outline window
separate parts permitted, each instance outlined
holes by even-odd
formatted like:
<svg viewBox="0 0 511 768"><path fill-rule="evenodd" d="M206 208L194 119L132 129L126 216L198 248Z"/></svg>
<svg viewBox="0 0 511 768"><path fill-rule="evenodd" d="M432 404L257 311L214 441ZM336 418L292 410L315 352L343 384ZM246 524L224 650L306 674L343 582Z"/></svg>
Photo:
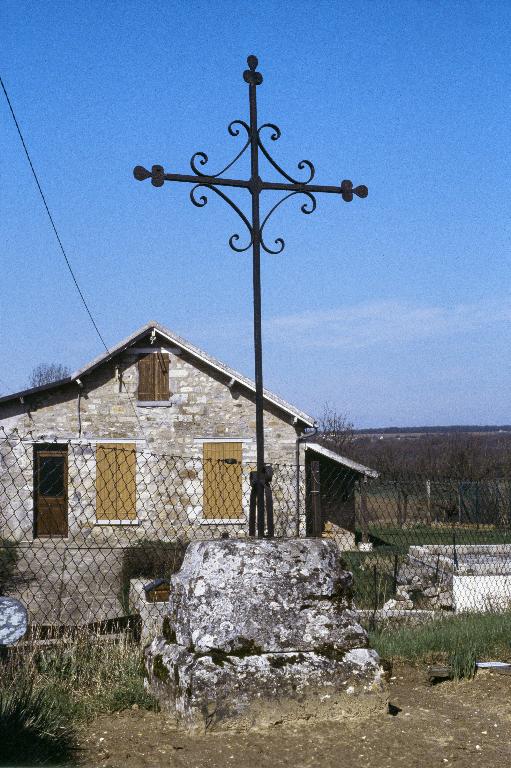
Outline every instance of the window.
<svg viewBox="0 0 511 768"><path fill-rule="evenodd" d="M146 354L139 359L138 364L139 381L138 388L138 401L168 401L170 396L169 385L169 358L167 354L159 352Z"/></svg>
<svg viewBox="0 0 511 768"><path fill-rule="evenodd" d="M96 445L96 520L101 521L113 521L136 520L136 450L134 444L111 444L105 443Z"/></svg>

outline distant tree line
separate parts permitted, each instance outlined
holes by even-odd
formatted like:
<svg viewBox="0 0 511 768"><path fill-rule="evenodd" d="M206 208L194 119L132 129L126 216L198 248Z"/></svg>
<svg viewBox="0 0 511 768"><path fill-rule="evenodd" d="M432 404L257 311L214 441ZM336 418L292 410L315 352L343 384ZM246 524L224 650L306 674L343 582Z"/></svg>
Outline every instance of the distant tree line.
<svg viewBox="0 0 511 768"><path fill-rule="evenodd" d="M319 433L314 439L333 450L378 471L388 477L395 478L412 475L427 478L443 478L479 480L501 477L511 477L511 432L495 427L475 432L471 429L452 427L428 432L416 429L392 431L357 432L347 417L326 406L319 422Z"/></svg>
<svg viewBox="0 0 511 768"><path fill-rule="evenodd" d="M433 426L401 427L368 428L355 430L355 434L359 435L392 434L405 434L422 433L433 434L437 433L468 432L472 433L504 431L511 432L511 425L451 425L449 426Z"/></svg>

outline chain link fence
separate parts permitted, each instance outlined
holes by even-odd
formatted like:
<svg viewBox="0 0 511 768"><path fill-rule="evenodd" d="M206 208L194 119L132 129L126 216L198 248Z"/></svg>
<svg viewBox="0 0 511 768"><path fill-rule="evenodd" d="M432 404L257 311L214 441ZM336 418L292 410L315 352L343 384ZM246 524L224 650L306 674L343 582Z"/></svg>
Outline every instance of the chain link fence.
<svg viewBox="0 0 511 768"><path fill-rule="evenodd" d="M48 440L0 432L0 593L16 597L26 604L33 625L79 625L136 615L158 624L164 616L170 575L179 569L188 543L202 539L248 537L250 506L250 472L256 469L235 456L206 458L159 455L136 444L116 441L96 443L76 439ZM274 464L272 485L275 537L320 536L334 541L342 552L347 568L354 573L354 600L364 622L379 622L398 618L418 621L444 612L507 610L511 601L511 485L507 480L463 481L435 478L372 478L357 470L306 449L303 467L285 464Z"/></svg>

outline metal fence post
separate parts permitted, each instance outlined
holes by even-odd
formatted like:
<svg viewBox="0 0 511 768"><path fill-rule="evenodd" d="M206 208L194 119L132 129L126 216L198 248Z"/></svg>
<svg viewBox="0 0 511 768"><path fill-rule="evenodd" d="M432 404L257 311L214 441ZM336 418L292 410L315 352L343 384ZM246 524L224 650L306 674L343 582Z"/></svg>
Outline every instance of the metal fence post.
<svg viewBox="0 0 511 768"><path fill-rule="evenodd" d="M320 492L320 465L318 461L312 461L310 465L311 469L311 490L312 512L312 537L321 537L322 533L321 503Z"/></svg>
<svg viewBox="0 0 511 768"><path fill-rule="evenodd" d="M361 540L363 544L368 542L368 531L367 508L367 478L365 475L361 480L359 485L360 489L360 503L361 531L362 536Z"/></svg>

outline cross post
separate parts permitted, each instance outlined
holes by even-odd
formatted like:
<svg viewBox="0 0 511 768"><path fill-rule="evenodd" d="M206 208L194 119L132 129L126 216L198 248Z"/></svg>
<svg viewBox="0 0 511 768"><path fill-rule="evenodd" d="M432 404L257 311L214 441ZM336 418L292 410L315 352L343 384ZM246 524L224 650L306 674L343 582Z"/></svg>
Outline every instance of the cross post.
<svg viewBox="0 0 511 768"><path fill-rule="evenodd" d="M271 130L270 139L277 142L282 132L275 124L265 123L258 127L257 116L257 87L263 83L263 75L257 71L258 59L252 55L247 58L248 69L244 71L243 77L249 88L249 124L242 120L235 120L228 125L228 133L235 138L244 130L247 137L243 147L229 164L215 175L202 172L209 159L205 152L197 152L191 157L190 166L193 174L165 173L162 165L153 165L150 172L141 166L136 166L133 171L134 177L140 181L150 178L153 186L160 187L167 181L190 183L194 185L190 192L191 202L198 207L204 207L208 201L205 191L214 192L226 202L240 217L246 228L249 238L248 244L239 245L240 233L234 233L229 239L229 245L235 251L241 253L252 248L253 280L253 328L254 342L257 470L251 473L251 491L249 525L249 535L261 537L274 535L273 510L271 491L271 466L265 464L264 447L264 400L262 354L261 305L261 249L270 254L280 254L286 245L281 237L275 239L270 247L264 236L264 228L275 210L286 200L296 195L302 195L307 198L300 207L301 213L310 214L316 209L316 193L339 194L345 202L350 202L354 195L363 198L367 197L368 189L363 184L354 188L351 181L345 180L338 186L329 186L310 184L316 173L313 164L307 160L301 160L298 164L299 171L307 170L308 176L305 180L296 179L281 168L269 152L261 137L262 130ZM251 220L227 195L221 187L245 188L251 193ZM236 163L250 146L251 174L249 179L224 178L223 174ZM259 158L260 152L286 182L266 182L261 179L259 173ZM260 206L261 191L283 191L288 193L277 201L261 221Z"/></svg>

